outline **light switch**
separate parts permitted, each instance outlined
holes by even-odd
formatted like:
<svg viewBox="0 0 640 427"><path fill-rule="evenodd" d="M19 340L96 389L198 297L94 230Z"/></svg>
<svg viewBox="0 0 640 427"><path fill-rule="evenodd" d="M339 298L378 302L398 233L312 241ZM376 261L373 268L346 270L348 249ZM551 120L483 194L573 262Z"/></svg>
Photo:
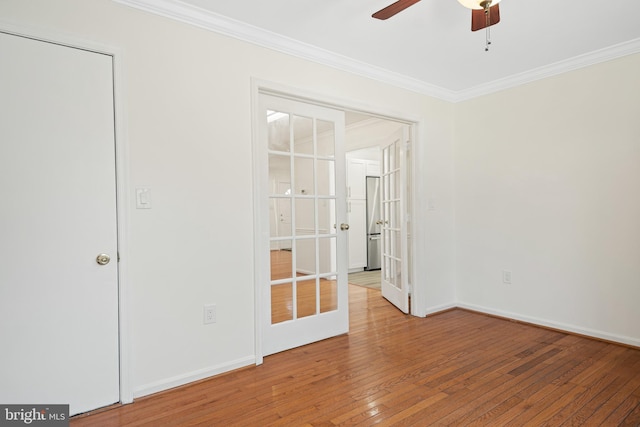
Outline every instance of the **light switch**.
<svg viewBox="0 0 640 427"><path fill-rule="evenodd" d="M150 189L148 188L136 188L136 209L151 209L151 204Z"/></svg>

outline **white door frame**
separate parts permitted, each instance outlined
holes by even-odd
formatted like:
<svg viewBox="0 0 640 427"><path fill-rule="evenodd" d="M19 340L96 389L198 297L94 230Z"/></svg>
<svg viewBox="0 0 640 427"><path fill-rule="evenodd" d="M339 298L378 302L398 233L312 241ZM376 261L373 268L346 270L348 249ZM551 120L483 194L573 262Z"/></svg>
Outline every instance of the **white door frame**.
<svg viewBox="0 0 640 427"><path fill-rule="evenodd" d="M123 80L122 51L112 46L106 46L81 38L72 37L54 32L20 25L15 25L0 21L0 32L65 46L111 56L113 60L113 70L115 138L116 198L118 261L118 317L119 339L119 373L120 402L124 404L133 402L133 389L131 381L131 349L130 338L131 334L130 325L128 273L129 234L128 227L129 208L132 199L129 189L129 149L125 129L126 125L123 98Z"/></svg>
<svg viewBox="0 0 640 427"><path fill-rule="evenodd" d="M415 195L422 193L422 187L418 188L416 176L416 162L422 150L423 141L422 136L425 125L424 120L409 113L394 111L380 105L373 105L352 99L342 99L329 96L309 90L251 77L252 143L253 171L260 171L265 165L258 164L260 144L259 131L259 121L264 119L260 109L260 94L268 94L341 110L359 112L383 119L401 122L410 126L412 144L411 163L411 198L412 202L410 215L412 222L411 256L415 259L419 259L423 252L417 244L418 236L422 235L423 226L414 221L419 208ZM269 239L269 230L263 227L260 208L261 204L260 184L261 174L254 172L252 179L253 187L254 223L254 288L255 354L256 366L264 363L262 327L263 314L262 285L264 277L269 277L269 261L263 252L261 241ZM425 283L415 269L416 262L411 262L412 288L411 313L418 316L426 316L426 310L422 301L423 290L417 283Z"/></svg>

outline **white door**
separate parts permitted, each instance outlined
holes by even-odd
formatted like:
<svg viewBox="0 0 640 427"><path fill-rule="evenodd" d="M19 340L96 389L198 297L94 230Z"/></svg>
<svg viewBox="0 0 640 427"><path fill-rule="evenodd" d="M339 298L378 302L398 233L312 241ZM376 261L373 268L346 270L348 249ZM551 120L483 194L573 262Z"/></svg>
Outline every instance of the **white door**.
<svg viewBox="0 0 640 427"><path fill-rule="evenodd" d="M0 370L0 402L8 404L70 404L71 415L117 402L119 397L118 330L118 310L114 122L112 57L105 55L12 35L0 33L0 204L0 340L2 344ZM100 253L111 257L109 264L101 265L96 260Z"/></svg>
<svg viewBox="0 0 640 427"><path fill-rule="evenodd" d="M382 148L381 178L382 182L381 194L382 208L382 250L381 295L405 313L409 313L408 256L408 244L407 240L408 228L407 205L407 174L406 149L409 143L409 133L407 128L403 127L393 137L390 143Z"/></svg>
<svg viewBox="0 0 640 427"><path fill-rule="evenodd" d="M289 222L279 222L277 229L268 225L269 221L263 220L260 258L266 261L259 267L262 292L263 356L348 332L347 246L344 150L344 112L267 95L260 94L261 110L258 161L263 169L260 173L260 201L262 217L266 218L270 210L277 209ZM279 181L291 183L286 191L277 191L285 188L272 184ZM269 250L277 247L285 250Z"/></svg>

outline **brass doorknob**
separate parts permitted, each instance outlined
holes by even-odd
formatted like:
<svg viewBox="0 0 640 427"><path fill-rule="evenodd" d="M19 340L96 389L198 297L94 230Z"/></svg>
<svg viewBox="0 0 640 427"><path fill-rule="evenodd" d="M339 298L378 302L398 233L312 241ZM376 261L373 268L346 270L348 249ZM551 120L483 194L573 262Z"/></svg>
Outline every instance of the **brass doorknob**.
<svg viewBox="0 0 640 427"><path fill-rule="evenodd" d="M106 254L99 254L96 258L96 262L100 265L107 265L110 261L110 256Z"/></svg>
<svg viewBox="0 0 640 427"><path fill-rule="evenodd" d="M343 223L340 225L340 229L344 231L349 229L349 224Z"/></svg>

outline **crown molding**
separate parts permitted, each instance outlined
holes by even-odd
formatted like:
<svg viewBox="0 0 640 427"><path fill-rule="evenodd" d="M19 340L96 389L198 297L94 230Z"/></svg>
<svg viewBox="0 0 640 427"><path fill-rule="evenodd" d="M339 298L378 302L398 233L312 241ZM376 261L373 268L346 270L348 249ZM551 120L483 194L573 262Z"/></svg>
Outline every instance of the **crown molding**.
<svg viewBox="0 0 640 427"><path fill-rule="evenodd" d="M513 75L484 84L473 87L456 93L451 100L453 102L460 102L514 87L593 65L612 60L629 55L640 53L640 38L639 38L591 52L521 73Z"/></svg>
<svg viewBox="0 0 640 427"><path fill-rule="evenodd" d="M344 71L356 74L412 91L448 101L452 101L455 97L455 92L413 78L362 62L256 27L182 2L178 0L113 0L114 2L165 17L257 45Z"/></svg>
<svg viewBox="0 0 640 427"><path fill-rule="evenodd" d="M177 0L111 0L117 3L158 15L290 55L372 79L411 91L454 103L468 100L595 64L640 52L640 38L591 52L552 64L460 91L453 91L341 55L244 23Z"/></svg>

